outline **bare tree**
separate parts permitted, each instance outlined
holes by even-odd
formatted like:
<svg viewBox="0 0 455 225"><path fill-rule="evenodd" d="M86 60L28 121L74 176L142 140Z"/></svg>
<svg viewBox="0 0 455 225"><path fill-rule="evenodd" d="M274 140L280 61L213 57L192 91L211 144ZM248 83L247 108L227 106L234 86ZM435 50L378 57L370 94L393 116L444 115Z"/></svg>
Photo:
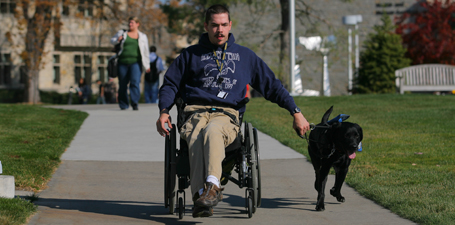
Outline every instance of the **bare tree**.
<svg viewBox="0 0 455 225"><path fill-rule="evenodd" d="M46 53L45 48L46 41L52 28L56 25L54 21L53 14L58 3L58 0L36 0L32 1L28 0L18 0L17 4L17 8L15 12L15 17L17 21L18 34L14 34L10 32L5 33L11 43L15 35L22 37L24 46L20 54L22 59L25 64L25 74L26 72L25 87L24 102L36 104L36 103L40 102L39 87L39 72L43 65L42 66L43 59Z"/></svg>

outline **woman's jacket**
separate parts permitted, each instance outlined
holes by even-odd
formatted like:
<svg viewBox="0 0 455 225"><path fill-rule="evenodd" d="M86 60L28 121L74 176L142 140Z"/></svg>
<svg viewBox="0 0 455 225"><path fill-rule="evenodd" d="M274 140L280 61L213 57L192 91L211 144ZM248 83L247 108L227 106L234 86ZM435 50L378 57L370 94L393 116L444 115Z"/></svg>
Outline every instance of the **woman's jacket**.
<svg viewBox="0 0 455 225"><path fill-rule="evenodd" d="M138 32L138 43L140 50L142 66L147 70L150 68L149 49L148 40L147 36L143 33L139 31ZM127 37L127 31L125 30L119 30L111 39L111 44L115 45L118 44L118 38L123 35L123 39L120 46L120 50L118 53L119 56L122 53L123 49L123 44Z"/></svg>

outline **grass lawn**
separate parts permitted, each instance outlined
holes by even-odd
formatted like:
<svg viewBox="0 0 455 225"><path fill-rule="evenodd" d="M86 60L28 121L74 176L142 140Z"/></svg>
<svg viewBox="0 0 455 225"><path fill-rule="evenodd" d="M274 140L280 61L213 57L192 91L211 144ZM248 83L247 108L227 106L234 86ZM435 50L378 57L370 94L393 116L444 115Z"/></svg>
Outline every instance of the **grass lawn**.
<svg viewBox="0 0 455 225"><path fill-rule="evenodd" d="M442 96L414 94L410 95L362 95L331 97L296 97L295 100L309 122L316 124L320 122L323 114L330 106L335 105L330 119L339 114L347 114L351 116L347 121L357 123L362 126L364 134L363 149L352 162L346 183L354 188L361 194L387 208L400 216L421 224L453 224L455 217L455 95ZM292 129L292 118L287 111L261 98L254 98L248 105L244 120L250 122L261 131L268 134L288 146L302 153L309 158L306 141L299 138Z"/></svg>
<svg viewBox="0 0 455 225"><path fill-rule="evenodd" d="M60 157L70 143L88 114L83 112L75 111L70 111L58 109L44 108L37 106L0 104L0 158L3 168L3 175L13 175L15 179L16 188L33 191L43 190L60 162ZM26 220L36 209L34 205L28 201L20 199L0 199L0 224L23 224Z"/></svg>

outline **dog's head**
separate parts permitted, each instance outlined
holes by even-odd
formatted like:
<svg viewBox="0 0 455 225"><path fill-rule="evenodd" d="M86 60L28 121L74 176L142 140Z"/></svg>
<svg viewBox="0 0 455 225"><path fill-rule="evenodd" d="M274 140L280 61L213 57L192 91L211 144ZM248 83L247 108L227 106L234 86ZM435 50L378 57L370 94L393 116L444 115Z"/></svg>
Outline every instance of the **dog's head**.
<svg viewBox="0 0 455 225"><path fill-rule="evenodd" d="M363 131L361 127L356 123L344 122L335 122L332 126L331 137L336 149L345 153L351 159L355 158L355 154L358 149L359 145L363 138Z"/></svg>

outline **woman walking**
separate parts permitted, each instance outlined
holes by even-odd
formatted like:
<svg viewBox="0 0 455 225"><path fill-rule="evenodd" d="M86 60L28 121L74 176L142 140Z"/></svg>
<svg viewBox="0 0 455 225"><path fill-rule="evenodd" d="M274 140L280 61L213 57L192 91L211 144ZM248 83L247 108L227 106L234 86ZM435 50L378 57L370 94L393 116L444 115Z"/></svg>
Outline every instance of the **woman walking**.
<svg viewBox="0 0 455 225"><path fill-rule="evenodd" d="M127 91L129 84L132 110L138 110L138 102L140 98L140 84L142 69L145 68L146 72L150 72L148 39L146 35L138 30L140 24L137 17L130 17L128 20L128 30L119 30L111 39L111 43L115 45L120 43L120 49L118 53L118 76L119 82L118 99L119 105L122 110L128 109L130 103Z"/></svg>

